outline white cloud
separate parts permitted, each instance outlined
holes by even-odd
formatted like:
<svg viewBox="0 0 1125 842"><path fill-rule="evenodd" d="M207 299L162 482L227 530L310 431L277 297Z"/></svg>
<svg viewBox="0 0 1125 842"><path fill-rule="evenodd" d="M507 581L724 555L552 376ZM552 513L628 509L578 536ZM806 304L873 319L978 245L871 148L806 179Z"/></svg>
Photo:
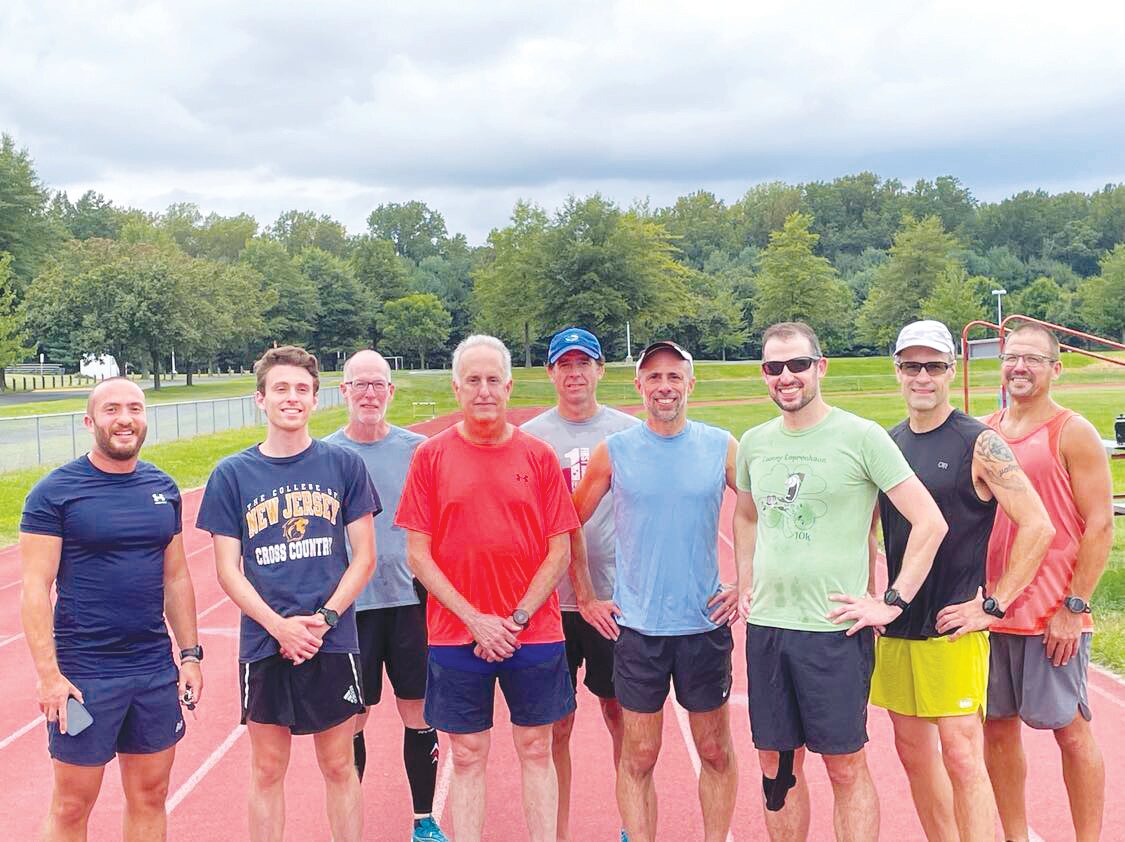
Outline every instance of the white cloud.
<svg viewBox="0 0 1125 842"><path fill-rule="evenodd" d="M776 176L796 181L830 177L865 166L891 178L957 174L982 197L1002 187L1101 183L1125 172L1121 142L1125 88L1125 5L1109 3L975 2L774 3L660 2L319 3L8 3L0 14L0 127L30 149L45 182L77 192L94 187L118 203L157 210L173 199L197 201L205 210L253 212L264 225L289 206L332 213L356 230L374 203L422 198L476 242L505 219L516 196L551 207L568 192L600 190L625 202L650 194L657 203L702 186L733 198L754 182Z"/></svg>

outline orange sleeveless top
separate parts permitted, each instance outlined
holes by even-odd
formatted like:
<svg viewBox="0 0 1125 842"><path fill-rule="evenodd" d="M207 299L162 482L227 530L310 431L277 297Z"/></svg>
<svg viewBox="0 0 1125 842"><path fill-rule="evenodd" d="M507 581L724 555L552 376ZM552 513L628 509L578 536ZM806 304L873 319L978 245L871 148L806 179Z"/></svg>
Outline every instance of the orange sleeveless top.
<svg viewBox="0 0 1125 842"><path fill-rule="evenodd" d="M1069 475L1063 465L1059 452L1059 442L1064 425L1074 413L1069 410L1062 410L1038 428L1017 439L1009 438L999 429L1007 410L999 410L983 422L996 431L1011 448L1017 460L1042 500L1056 532L1053 540L1032 582L1006 610L1006 616L991 627L992 631L1022 635L1036 635L1044 632L1049 620L1067 597L1077 562L1078 547L1086 527L1074 501ZM999 507L988 548L987 577L990 592L1005 569L1016 535L1017 527ZM1083 614L1083 631L1093 630L1090 614Z"/></svg>

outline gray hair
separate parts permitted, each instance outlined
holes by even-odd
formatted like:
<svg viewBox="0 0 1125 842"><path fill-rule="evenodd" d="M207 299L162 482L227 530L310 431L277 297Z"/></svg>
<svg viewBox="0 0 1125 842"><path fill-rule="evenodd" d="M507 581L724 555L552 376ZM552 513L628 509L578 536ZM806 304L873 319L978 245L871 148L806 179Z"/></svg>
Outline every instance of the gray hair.
<svg viewBox="0 0 1125 842"><path fill-rule="evenodd" d="M393 382L393 372L386 358L380 353L372 349L361 349L347 358L344 363L342 372L344 379L350 379L350 373L353 362L358 355L365 354L372 354L378 357L387 371L388 382Z"/></svg>
<svg viewBox="0 0 1125 842"><path fill-rule="evenodd" d="M474 347L486 347L498 352L501 356L506 381L511 380L512 376L511 361L511 356L510 352L503 342L494 336L482 334L475 334L467 337L459 343L453 353L451 366L452 380L456 383L460 384L459 373L459 366L464 353Z"/></svg>

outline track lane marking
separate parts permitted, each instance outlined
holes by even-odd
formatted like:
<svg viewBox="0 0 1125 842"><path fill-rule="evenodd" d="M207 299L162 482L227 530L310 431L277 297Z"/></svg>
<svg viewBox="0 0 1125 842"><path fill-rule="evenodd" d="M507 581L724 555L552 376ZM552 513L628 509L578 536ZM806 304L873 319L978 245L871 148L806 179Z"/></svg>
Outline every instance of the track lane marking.
<svg viewBox="0 0 1125 842"><path fill-rule="evenodd" d="M447 745L448 754L442 766L436 788L433 803L433 817L440 823L443 819L444 811L451 784L453 769L452 749Z"/></svg>
<svg viewBox="0 0 1125 842"><path fill-rule="evenodd" d="M25 734L32 730L39 725L45 722L45 716L41 714L17 730L7 737L0 741L0 750L2 750Z"/></svg>
<svg viewBox="0 0 1125 842"><path fill-rule="evenodd" d="M701 762L695 746L691 731L688 711L673 700L672 705L680 732L686 746L695 776L698 780L701 773ZM726 842L735 842L732 833L729 829L726 838Z"/></svg>
<svg viewBox="0 0 1125 842"><path fill-rule="evenodd" d="M25 634L21 632L0 640L0 648L24 638Z"/></svg>
<svg viewBox="0 0 1125 842"><path fill-rule="evenodd" d="M166 812L170 815L184 800L234 745L246 730L246 726L239 724L233 729L224 740L176 791L166 802Z"/></svg>

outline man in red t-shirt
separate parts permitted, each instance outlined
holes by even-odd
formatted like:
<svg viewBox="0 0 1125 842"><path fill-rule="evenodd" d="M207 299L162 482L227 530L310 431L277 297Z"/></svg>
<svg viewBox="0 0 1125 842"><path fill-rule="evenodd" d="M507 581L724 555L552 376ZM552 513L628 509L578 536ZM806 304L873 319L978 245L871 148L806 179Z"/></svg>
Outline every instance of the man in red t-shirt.
<svg viewBox="0 0 1125 842"><path fill-rule="evenodd" d="M555 842L557 814L557 781L551 757L552 724L575 710L575 700L568 669L556 586L569 561L569 533L580 525L551 447L506 422L506 408L512 387L510 353L498 339L481 335L468 337L455 349L452 365L453 391L463 412L463 421L418 446L406 479L394 523L407 530L407 554L413 572L429 592L427 624L430 644L425 702L426 721L451 737L454 772L451 800L459 842L481 840L484 820L485 778L497 678L510 710L515 746L521 765L525 811L531 842Z"/></svg>

